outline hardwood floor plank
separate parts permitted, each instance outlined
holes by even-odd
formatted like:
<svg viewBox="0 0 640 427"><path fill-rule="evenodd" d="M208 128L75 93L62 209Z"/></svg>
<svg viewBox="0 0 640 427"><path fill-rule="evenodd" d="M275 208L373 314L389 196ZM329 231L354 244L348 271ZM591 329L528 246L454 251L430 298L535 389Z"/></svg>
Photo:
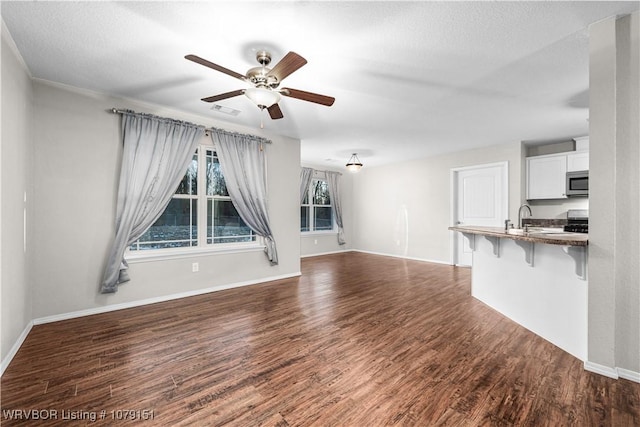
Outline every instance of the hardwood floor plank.
<svg viewBox="0 0 640 427"><path fill-rule="evenodd" d="M2 410L45 409L107 413L94 423L83 420L10 420L3 414L2 425L54 425L305 426L374 426L383 425L432 426L538 426L542 425L617 426L640 425L640 384L624 380L614 380L586 372L578 360L471 297L469 269L356 253L346 253L303 259L301 277L48 324L35 326L1 379ZM113 418L118 410L153 411L153 419L133 421Z"/></svg>

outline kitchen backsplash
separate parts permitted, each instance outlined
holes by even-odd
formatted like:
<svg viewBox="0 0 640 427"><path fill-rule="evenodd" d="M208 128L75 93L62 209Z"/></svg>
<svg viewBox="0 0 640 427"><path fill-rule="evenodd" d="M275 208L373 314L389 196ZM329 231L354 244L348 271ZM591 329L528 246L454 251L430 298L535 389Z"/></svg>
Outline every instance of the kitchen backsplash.
<svg viewBox="0 0 640 427"><path fill-rule="evenodd" d="M567 218L561 219L555 218L551 219L531 218L527 217L522 219L522 226L527 225L541 227L547 227L556 228L562 227L567 224Z"/></svg>
<svg viewBox="0 0 640 427"><path fill-rule="evenodd" d="M543 218L566 219L566 214L569 209L589 209L589 203L588 198L580 197L575 197L562 200L546 200L528 201L532 211L534 218Z"/></svg>

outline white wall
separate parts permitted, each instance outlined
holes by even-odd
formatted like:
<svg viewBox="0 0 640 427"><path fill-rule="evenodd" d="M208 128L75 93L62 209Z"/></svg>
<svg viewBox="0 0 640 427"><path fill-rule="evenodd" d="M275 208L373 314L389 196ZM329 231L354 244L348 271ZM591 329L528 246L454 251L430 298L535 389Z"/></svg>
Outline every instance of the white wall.
<svg viewBox="0 0 640 427"><path fill-rule="evenodd" d="M0 214L1 257L0 272L1 328L0 355L3 362L21 335L32 319L32 289L29 278L29 260L32 260L31 251L32 245L27 241L27 253L24 247L24 211L25 205L32 212L33 200L31 178L33 151L31 136L32 120L32 101L33 97L31 80L2 21L1 72L1 96L2 100L0 162L1 201ZM23 202L26 193L28 203Z"/></svg>
<svg viewBox="0 0 640 427"><path fill-rule="evenodd" d="M300 145L298 140L275 136L255 129L243 128L155 106L145 105L109 96L72 89L40 81L33 81L35 99L33 127L35 144L34 175L35 195L34 234L36 241L32 265L34 286L33 317L38 318L103 307L232 284L300 274L299 209L298 192ZM106 111L113 107L124 108L267 137L274 142L267 146L268 168L269 213L279 256L279 265L271 266L263 252L205 255L194 258L138 263L130 265L131 281L121 285L117 294L102 295L98 293L107 254L114 232L115 204L122 147L119 116ZM200 262L199 273L191 273L191 262Z"/></svg>
<svg viewBox="0 0 640 427"><path fill-rule="evenodd" d="M521 199L522 148L520 143L508 144L470 150L374 168L363 168L354 178L353 190L354 206L354 249L397 256L447 263L451 263L451 243L449 227L451 219L450 205L451 199L450 189L451 169L461 167L507 161L509 165L509 214L511 219L516 218Z"/></svg>
<svg viewBox="0 0 640 427"><path fill-rule="evenodd" d="M320 171L331 170L342 174L339 180L341 196L343 215L343 220L345 239L346 243L343 245L339 245L337 239L337 233L300 233L300 252L302 257L311 256L349 250L352 248L353 238L353 202L352 198L353 174L343 169L332 169L324 167L304 164L306 165L302 165Z"/></svg>
<svg viewBox="0 0 640 427"><path fill-rule="evenodd" d="M640 225L638 219L640 208L640 150L638 146L640 138L640 74L639 69L640 33L639 16L637 12L630 16L607 19L590 26L590 158L598 160L590 162L589 297L589 339L587 368L605 367L612 371L616 368L636 373L640 372L640 266L637 259L640 249Z"/></svg>
<svg viewBox="0 0 640 427"><path fill-rule="evenodd" d="M618 57L617 88L616 183L629 183L627 188L623 185L616 186L616 240L617 244L616 259L617 280L616 285L616 366L638 373L637 381L640 381L640 187L640 13L636 12L632 15L620 19L617 34L618 39L617 46L623 54ZM627 227L628 217L637 219Z"/></svg>

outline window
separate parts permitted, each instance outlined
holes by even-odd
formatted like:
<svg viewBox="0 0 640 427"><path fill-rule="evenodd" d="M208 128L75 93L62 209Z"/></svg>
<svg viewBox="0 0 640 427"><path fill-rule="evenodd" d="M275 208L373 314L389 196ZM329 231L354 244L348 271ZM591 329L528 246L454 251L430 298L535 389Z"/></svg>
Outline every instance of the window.
<svg viewBox="0 0 640 427"><path fill-rule="evenodd" d="M189 167L166 209L154 224L129 249L133 251L175 248L204 247L215 245L256 241L256 236L240 217L232 203L228 193L217 155L212 147L200 146L195 154ZM198 172L205 170L204 174Z"/></svg>
<svg viewBox="0 0 640 427"><path fill-rule="evenodd" d="M325 180L313 179L301 207L301 232L322 231L333 231L334 227L333 214L328 184Z"/></svg>
<svg viewBox="0 0 640 427"><path fill-rule="evenodd" d="M255 241L255 234L244 222L233 205L229 196L216 152L209 148L206 152L206 168L207 208L206 212L207 222L207 244L229 243Z"/></svg>

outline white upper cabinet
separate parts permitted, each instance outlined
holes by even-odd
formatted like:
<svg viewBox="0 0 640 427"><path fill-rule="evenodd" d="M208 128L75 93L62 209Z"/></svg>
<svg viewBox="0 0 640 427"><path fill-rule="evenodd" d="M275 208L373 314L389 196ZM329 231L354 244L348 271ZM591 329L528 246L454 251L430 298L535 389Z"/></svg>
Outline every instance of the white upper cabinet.
<svg viewBox="0 0 640 427"><path fill-rule="evenodd" d="M571 153L567 154L567 170L568 172L589 170L589 154L588 150L583 152L579 152Z"/></svg>
<svg viewBox="0 0 640 427"><path fill-rule="evenodd" d="M572 172L589 170L589 136L584 137L574 138L576 151L529 157L526 158L526 200L549 199L566 199L566 172Z"/></svg>
<svg viewBox="0 0 640 427"><path fill-rule="evenodd" d="M580 137L574 138L575 144L575 151L578 152L585 151L589 152L589 136L582 136L584 137Z"/></svg>
<svg viewBox="0 0 640 427"><path fill-rule="evenodd" d="M567 198L566 191L567 153L530 157L526 157L526 198L529 200L544 199L562 199Z"/></svg>

